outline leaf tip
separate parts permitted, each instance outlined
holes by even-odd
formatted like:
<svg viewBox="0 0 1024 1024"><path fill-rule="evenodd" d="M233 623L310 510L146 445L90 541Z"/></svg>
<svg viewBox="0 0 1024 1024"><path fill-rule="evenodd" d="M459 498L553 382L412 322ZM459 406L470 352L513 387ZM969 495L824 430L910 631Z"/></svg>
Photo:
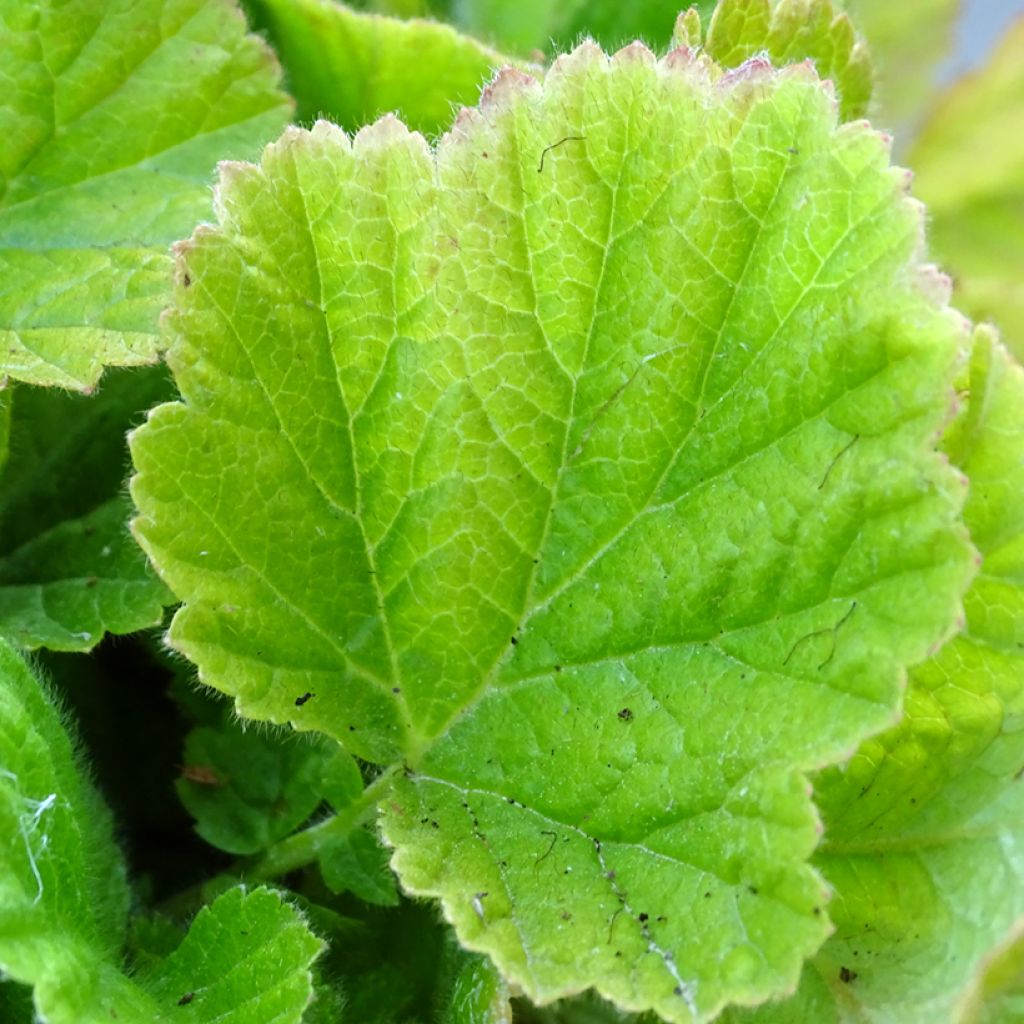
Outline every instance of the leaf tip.
<svg viewBox="0 0 1024 1024"><path fill-rule="evenodd" d="M613 64L622 65L636 62L652 66L656 61L655 54L640 40L635 40L617 51L612 58Z"/></svg>
<svg viewBox="0 0 1024 1024"><path fill-rule="evenodd" d="M493 80L481 92L479 107L481 111L499 109L511 103L520 95L526 92L540 89L540 83L531 75L509 65L499 69ZM551 70L558 65L557 59Z"/></svg>
<svg viewBox="0 0 1024 1024"><path fill-rule="evenodd" d="M405 143L419 144L425 154L429 156L429 147L424 137L418 132L411 131L408 127L395 113L389 112L378 118L375 122L360 129L352 141L353 151L359 154L364 154L385 149Z"/></svg>

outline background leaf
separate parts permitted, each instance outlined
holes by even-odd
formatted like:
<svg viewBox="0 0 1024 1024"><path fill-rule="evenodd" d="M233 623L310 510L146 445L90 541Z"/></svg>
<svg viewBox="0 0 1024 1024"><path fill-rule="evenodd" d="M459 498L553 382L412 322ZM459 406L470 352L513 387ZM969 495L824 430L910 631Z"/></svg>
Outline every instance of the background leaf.
<svg viewBox="0 0 1024 1024"><path fill-rule="evenodd" d="M465 957L457 971L449 1004L440 1020L440 1024L512 1024L513 1016L508 987L492 963L486 958L471 954Z"/></svg>
<svg viewBox="0 0 1024 1024"><path fill-rule="evenodd" d="M70 741L51 702L21 659L6 643L0 642L0 902L0 970L13 980L37 985L36 1006L54 1021L85 1022L96 1020L127 985L113 967L124 941L129 898L123 859L114 842L110 814L78 765Z"/></svg>
<svg viewBox="0 0 1024 1024"><path fill-rule="evenodd" d="M158 1020L196 1024L282 1024L301 1021L312 996L310 965L323 946L279 894L262 888L247 894L242 888L234 888L200 911L179 948L140 980L161 1012Z"/></svg>
<svg viewBox="0 0 1024 1024"><path fill-rule="evenodd" d="M349 892L368 903L385 906L394 906L398 904L398 895L394 876L388 866L389 857L375 836L362 829L355 829L346 836L337 840L326 847L320 856L320 865L325 882L333 892Z"/></svg>
<svg viewBox="0 0 1024 1024"><path fill-rule="evenodd" d="M154 362L158 351L157 317L167 298L169 269L167 246L209 215L209 182L218 159L251 156L288 121L289 104L278 90L275 61L257 39L245 36L243 20L231 0L1 0L0 15L4 44L0 49L0 80L9 83L0 99L0 249L0 377L86 390L96 384L104 366Z"/></svg>
<svg viewBox="0 0 1024 1024"><path fill-rule="evenodd" d="M957 1024L1017 1024L1024 1019L1024 946L1021 935L1020 922L1007 941L990 955L975 981L975 985L964 1004L960 1007L957 1017Z"/></svg>
<svg viewBox="0 0 1024 1024"><path fill-rule="evenodd" d="M850 20L828 0L782 0L774 4L769 0L722 0L714 9L703 44L707 52L723 67L735 67L765 52L777 66L813 59L820 77L832 80L838 91L841 119L850 120L865 116L872 90L872 67L866 47L856 36Z"/></svg>
<svg viewBox="0 0 1024 1024"><path fill-rule="evenodd" d="M0 968L10 979L35 986L35 1011L51 1024L87 1024L114 1019L151 1024L175 1021L263 1024L271 1020L298 1024L311 992L308 966L321 947L292 909L266 889L247 894L236 888L202 911L180 947L166 960L130 979L121 969L129 899L123 860L113 841L110 814L77 765L72 745L45 691L10 647L0 642L0 877L0 900L6 910L0 920Z"/></svg>
<svg viewBox="0 0 1024 1024"><path fill-rule="evenodd" d="M953 273L956 284L955 299L971 315L980 319L993 318L1006 333L1007 343L1019 358L1024 356L1024 287L1021 270L1024 260L1024 148L1020 129L1024 115L1024 19L1019 19L1003 39L987 66L957 83L939 100L908 156L916 175L916 191L929 206L931 244L938 260Z"/></svg>
<svg viewBox="0 0 1024 1024"><path fill-rule="evenodd" d="M939 67L952 48L955 24L960 5L958 0L904 0L898 4L885 0L841 0L857 29L867 39L876 76L874 121L897 133L897 138L907 138L918 127L916 123L928 105L935 88Z"/></svg>
<svg viewBox="0 0 1024 1024"><path fill-rule="evenodd" d="M594 38L610 52L631 41L641 39L658 49L668 45L676 15L688 4L679 0L635 0L629 4L606 0L526 0L513 5L499 0L362 0L360 6L404 17L430 15L448 20L468 32L525 56L536 50L551 53L572 49L585 35ZM701 0L698 6L706 16L714 6L714 0Z"/></svg>
<svg viewBox="0 0 1024 1024"><path fill-rule="evenodd" d="M321 777L329 755L328 741L305 740L258 728L247 728L228 717L217 727L201 726L188 734L183 755L183 775L176 784L179 797L196 820L197 833L214 846L235 854L255 854L286 836L309 818L322 801Z"/></svg>
<svg viewBox="0 0 1024 1024"><path fill-rule="evenodd" d="M424 20L405 21L359 12L332 0L249 0L256 25L265 30L283 64L289 89L297 100L299 120L309 122L324 116L353 131L386 112L397 111L411 128L433 134L449 126L459 105L472 105L496 69L512 60L446 25Z"/></svg>
<svg viewBox="0 0 1024 1024"><path fill-rule="evenodd" d="M174 392L164 369L146 368L109 374L99 392L89 398L55 389L14 388L6 394L10 413L10 456L0 478L0 632L27 649L43 646L56 650L89 650L108 632L126 633L158 624L173 598L148 565L127 530L129 508L122 494L126 459L125 432L140 420L146 408Z"/></svg>

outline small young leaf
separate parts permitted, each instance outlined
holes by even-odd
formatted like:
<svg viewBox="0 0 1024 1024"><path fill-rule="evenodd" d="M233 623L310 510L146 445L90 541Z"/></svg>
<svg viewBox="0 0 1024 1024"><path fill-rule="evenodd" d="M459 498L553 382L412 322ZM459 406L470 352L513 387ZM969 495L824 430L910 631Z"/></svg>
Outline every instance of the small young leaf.
<svg viewBox="0 0 1024 1024"><path fill-rule="evenodd" d="M329 754L330 741L307 740L255 728L244 729L238 721L226 720L218 727L198 727L187 736L183 757L183 773L176 785L179 796L196 821L196 830L206 841L223 850L240 855L257 853L291 833L310 816L322 800L321 776Z"/></svg>
<svg viewBox="0 0 1024 1024"><path fill-rule="evenodd" d="M721 0L714 12L704 42L705 50L724 67L736 67L758 54L767 53L774 63L781 65L807 59L813 60L821 77L832 79L838 90L842 120L849 120L864 116L871 96L872 70L867 48L856 37L851 21L828 0ZM681 16L676 35L685 40L688 15Z"/></svg>
<svg viewBox="0 0 1024 1024"><path fill-rule="evenodd" d="M362 776L354 759L342 749L336 747L328 756L322 768L320 783L323 796L336 812L348 806L361 794L364 788Z"/></svg>
<svg viewBox="0 0 1024 1024"><path fill-rule="evenodd" d="M918 192L931 208L930 233L938 258L954 273L957 300L973 317L994 319L1006 333L1007 343L1019 358L1024 358L1024 281L1020 270L1024 262L1024 205L1021 200L1024 159L1024 17L1011 28L986 67L952 87L937 104L908 157L915 170Z"/></svg>
<svg viewBox="0 0 1024 1024"><path fill-rule="evenodd" d="M297 117L305 122L323 116L354 130L390 111L398 111L410 127L433 133L448 125L457 105L475 103L482 87L497 68L511 62L507 57L446 25L430 21L404 21L356 11L333 0L252 0L260 24L264 24L284 66L287 82L298 103Z"/></svg>
<svg viewBox="0 0 1024 1024"><path fill-rule="evenodd" d="M0 81L4 82L0 105L0 273L5 284L0 299L0 377L88 391L106 366L154 362L158 350L157 316L167 301L169 267L167 245L209 214L209 180L219 158L251 156L288 121L288 101L276 88L275 61L257 39L244 36L244 23L232 0L0 0Z"/></svg>
<svg viewBox="0 0 1024 1024"><path fill-rule="evenodd" d="M349 892L368 903L383 906L396 906L399 900L394 877L388 865L388 856L376 838L364 829L358 828L327 845L320 854L320 866L325 883L334 893Z"/></svg>
<svg viewBox="0 0 1024 1024"><path fill-rule="evenodd" d="M26 648L44 646L57 650L89 650L108 632L126 633L158 624L173 597L147 565L127 529L128 509L122 491L126 453L124 435L148 406L174 393L164 369L146 368L108 374L99 393L89 398L52 389L16 388L6 394L10 418L11 455L0 479L0 633Z"/></svg>
<svg viewBox="0 0 1024 1024"><path fill-rule="evenodd" d="M833 99L806 64L776 72L760 61L725 76L706 59L677 53L659 63L639 45L609 59L591 44L555 63L542 85L508 71L432 152L391 117L350 140L330 125L286 133L257 167L226 166L218 195L219 228L202 227L182 249L170 357L183 401L158 408L134 436L136 532L173 590L185 601L168 635L209 683L234 695L241 714L325 731L365 760L396 764L379 804L396 871L409 892L439 896L464 945L490 954L504 976L540 1002L594 986L623 1007L654 1008L670 1021L708 1020L728 1001L754 1002L789 990L828 931L821 877L806 864L819 835L805 772L839 760L895 715L904 672L950 634L973 566L959 515L963 482L934 451L934 437L949 411L953 367L967 335L916 264L921 218L879 137L860 122L837 128Z"/></svg>

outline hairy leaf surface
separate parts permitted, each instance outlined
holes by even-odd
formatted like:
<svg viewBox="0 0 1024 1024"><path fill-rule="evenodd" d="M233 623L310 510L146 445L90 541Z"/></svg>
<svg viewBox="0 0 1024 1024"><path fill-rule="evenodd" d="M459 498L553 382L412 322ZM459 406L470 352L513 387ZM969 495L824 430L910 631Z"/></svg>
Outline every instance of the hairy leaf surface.
<svg viewBox="0 0 1024 1024"><path fill-rule="evenodd" d="M0 971L17 981L37 984L37 1008L52 1008L55 1020L92 1020L99 1016L101 993L121 988L113 966L124 941L129 895L121 853L114 844L110 814L78 766L72 744L47 693L12 648L0 640L0 906Z"/></svg>
<svg viewBox="0 0 1024 1024"><path fill-rule="evenodd" d="M157 316L166 303L170 269L166 246L209 215L209 183L218 158L251 156L286 123L289 102L277 89L274 59L257 39L245 36L243 19L229 0L0 0L0 135L4 140L0 159L0 377L84 390L93 387L105 366L153 362L158 349Z"/></svg>
<svg viewBox="0 0 1024 1024"><path fill-rule="evenodd" d="M306 122L322 116L354 131L385 112L397 112L411 128L434 133L449 125L456 105L476 103L481 89L497 68L510 62L507 57L448 26L427 20L405 21L356 11L332 0L252 0L259 24L264 25L284 66L288 85L298 104L297 117Z"/></svg>
<svg viewBox="0 0 1024 1024"><path fill-rule="evenodd" d="M916 259L921 220L879 137L861 123L837 129L834 101L806 64L780 73L757 61L724 78L708 61L679 51L659 64L639 45L610 60L591 44L556 62L542 85L508 71L433 152L391 118L349 140L331 125L287 133L258 166L226 166L218 194L219 228L201 228L181 250L170 357L183 400L157 409L133 438L138 535L183 606L169 637L244 714L326 731L365 760L398 764L379 803L394 865L408 891L439 896L463 943L491 955L507 978L541 1002L594 985L619 1004L681 1021L709 1019L727 1000L753 1002L787 990L828 931L821 879L806 863L819 834L804 772L838 760L895 713L905 665L919 660L952 629L971 562L957 514L963 485L931 448L949 407L953 366L965 336L961 319L933 299Z"/></svg>
<svg viewBox="0 0 1024 1024"><path fill-rule="evenodd" d="M955 274L957 302L974 317L994 319L1006 333L1007 343L1020 359L1024 353L1024 170L1024 19L1020 19L1004 38L987 66L954 86L936 106L909 155L917 177L917 189L931 209L931 236L938 258Z"/></svg>
<svg viewBox="0 0 1024 1024"><path fill-rule="evenodd" d="M308 967L321 946L294 911L269 890L232 890L200 912L183 943L167 958L129 978L121 966L129 898L122 856L114 843L109 812L77 763L71 742L46 691L8 644L0 642L0 903L0 968L8 978L34 986L35 1011L50 1024L91 1024L116 1020L130 1024L164 1024L169 1021L193 1024L258 1024L299 1022L311 992Z"/></svg>
<svg viewBox="0 0 1024 1024"><path fill-rule="evenodd" d="M0 634L27 648L44 646L57 650L89 650L108 632L127 633L160 623L164 606L174 599L152 571L128 532L129 507L122 493L127 457L124 433L140 420L143 410L173 393L164 369L142 368L107 375L98 394L88 397L59 390L18 386L8 391L11 455L0 476Z"/></svg>

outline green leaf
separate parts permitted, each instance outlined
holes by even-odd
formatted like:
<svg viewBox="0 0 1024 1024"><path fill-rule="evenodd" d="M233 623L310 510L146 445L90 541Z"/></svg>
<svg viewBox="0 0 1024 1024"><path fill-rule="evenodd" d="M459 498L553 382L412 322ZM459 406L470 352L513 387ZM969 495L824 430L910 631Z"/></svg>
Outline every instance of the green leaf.
<svg viewBox="0 0 1024 1024"><path fill-rule="evenodd" d="M630 3L622 3L617 0L527 0L514 4L496 0L449 0L432 4L433 13L447 17L466 30L523 54L533 51L563 50L576 44L584 35L593 38L610 51L639 38L656 48L667 47L681 3L677 0L634 0ZM713 0L702 0L699 6L708 14L714 5Z"/></svg>
<svg viewBox="0 0 1024 1024"><path fill-rule="evenodd" d="M513 1018L508 987L494 966L487 958L469 954L459 969L452 987L450 1002L440 1019L439 1024L512 1024Z"/></svg>
<svg viewBox="0 0 1024 1024"><path fill-rule="evenodd" d="M355 929L351 920L338 921L338 927L325 927L321 922L325 913L323 907L310 908L310 916L329 940L329 948L320 964L324 985L344 995L345 1013L341 1020L355 1024L390 1024L438 1021L449 994L448 960L453 946L451 931L442 926L433 907L405 900L392 910L358 903L347 896L337 900L364 918ZM324 1024L337 1024L336 1019L328 1017Z"/></svg>
<svg viewBox="0 0 1024 1024"><path fill-rule="evenodd" d="M0 906L0 971L14 980L37 985L37 1008L51 1007L55 1020L89 1021L99 999L114 972L111 966L124 942L129 896L122 857L114 842L110 814L77 763L73 747L46 692L13 649L0 640Z"/></svg>
<svg viewBox="0 0 1024 1024"><path fill-rule="evenodd" d="M821 77L832 79L838 89L841 119L849 120L864 116L871 96L872 80L871 62L865 44L857 39L849 18L837 11L830 0L780 0L774 4L769 0L721 0L711 19L703 45L708 53L723 67L736 67L759 54L766 53L776 65L782 65L812 59ZM681 15L676 33L680 43L686 43L686 25L693 15Z"/></svg>
<svg viewBox="0 0 1024 1024"><path fill-rule="evenodd" d="M130 979L121 969L129 897L123 860L113 841L110 814L77 764L71 743L46 692L11 648L0 641L0 905L0 968L6 977L35 987L35 1010L50 1024L88 1024L115 1019L132 1024L162 1024L166 1022L261 1024L270 1021L299 1021L311 991L308 966L321 947L292 909L267 890L229 892L199 914L181 946L167 959ZM180 1002L190 991L194 998Z"/></svg>
<svg viewBox="0 0 1024 1024"><path fill-rule="evenodd" d="M335 893L349 892L367 903L384 906L397 906L398 896L394 877L388 865L388 855L375 837L365 830L357 828L344 837L339 837L324 848L320 854L320 866L325 883Z"/></svg>
<svg viewBox="0 0 1024 1024"><path fill-rule="evenodd" d="M201 726L188 734L183 755L183 776L175 783L180 799L196 821L196 830L208 843L235 854L255 854L291 833L314 812L322 800L321 774L329 755L328 742L304 740L254 728L245 729L239 722L227 719L218 727Z"/></svg>
<svg viewBox="0 0 1024 1024"><path fill-rule="evenodd" d="M1017 780L1024 762L1024 509L1024 372L984 328L975 334L965 408L943 445L972 483L964 515L984 561L981 572L966 596L966 624L961 634L928 661L912 670L901 724L864 744L845 769L826 772L814 787L825 818L826 838L816 860L836 892L831 911L837 930L807 971L791 1019L911 1024L953 1019L954 1007L988 953L1024 914L1024 789ZM753 1019L775 1022L780 1018L766 1011Z"/></svg>
<svg viewBox="0 0 1024 1024"><path fill-rule="evenodd" d="M260 23L264 25L285 68L288 84L298 103L298 117L306 122L324 116L354 130L388 111L398 111L410 128L433 133L448 126L458 105L476 103L481 89L499 66L510 63L510 59L448 26L430 21L404 21L358 12L332 0L252 0Z"/></svg>
<svg viewBox="0 0 1024 1024"><path fill-rule="evenodd" d="M0 1018L8 1024L32 1024L33 1017L32 992L30 988L10 981L0 981Z"/></svg>
<svg viewBox="0 0 1024 1024"><path fill-rule="evenodd" d="M1019 358L1024 357L1024 284L1020 270L1024 260L1024 215L1021 200L1021 182L1024 170L1024 19L1020 19L1004 38L986 68L954 85L936 106L908 157L916 173L915 191L930 205L930 239L938 258L954 274L957 302L975 318L992 318L1006 331L1007 343Z"/></svg>
<svg viewBox="0 0 1024 1024"><path fill-rule="evenodd" d="M929 295L935 286L915 262L921 219L880 138L861 122L837 129L834 102L806 64L775 73L762 61L724 78L705 59L676 54L659 64L640 46L607 59L591 44L556 62L542 85L508 71L432 152L391 117L349 140L331 125L287 132L257 167L227 165L219 190L219 228L202 227L182 249L169 355L183 401L158 408L132 438L137 535L184 604L168 637L246 715L328 732L362 759L396 766L380 780L382 829L407 892L440 897L464 945L491 955L505 977L539 1002L594 986L625 1008L653 1007L670 1021L708 1020L727 1001L753 1002L787 991L828 932L821 878L806 864L819 836L805 772L837 761L895 715L904 671L951 633L972 565L959 515L963 485L932 447L949 407L954 360L967 339L962 320Z"/></svg>
<svg viewBox="0 0 1024 1024"><path fill-rule="evenodd" d="M362 793L364 789L363 780L357 764L351 755L336 747L329 755L322 769L320 783L324 797L331 805L335 811L340 811L353 803Z"/></svg>
<svg viewBox="0 0 1024 1024"><path fill-rule="evenodd" d="M161 623L164 605L174 600L150 569L127 530L128 508L124 499L112 499L81 519L64 522L11 552L0 563L0 632L25 648L45 646L55 650L87 650L100 641L105 633L127 633Z"/></svg>
<svg viewBox="0 0 1024 1024"><path fill-rule="evenodd" d="M263 888L249 893L237 886L200 911L178 949L152 971L140 978L159 1014L158 1022L183 1022L187 1024L272 1024L301 1021L313 994L309 966L320 953L321 944L279 894Z"/></svg>
<svg viewBox="0 0 1024 1024"><path fill-rule="evenodd" d="M5 282L0 307L0 377L86 390L96 384L104 366L154 362L158 350L157 317L167 300L169 271L168 244L209 216L209 184L217 159L252 156L288 119L288 102L277 89L274 59L257 39L245 36L242 18L230 0L0 0L0 79L6 83L0 102L0 274Z"/></svg>
<svg viewBox="0 0 1024 1024"><path fill-rule="evenodd" d="M840 0L857 28L867 39L875 72L875 120L895 130L898 138L908 136L929 104L936 86L937 72L943 60L953 47L955 25L960 5L958 0L902 0L898 4L887 0Z"/></svg>
<svg viewBox="0 0 1024 1024"><path fill-rule="evenodd" d="M7 461L9 454L12 396L11 388L0 389L0 471L2 471Z"/></svg>
<svg viewBox="0 0 1024 1024"><path fill-rule="evenodd" d="M0 633L26 648L45 646L57 650L86 650L98 643L106 632L127 633L158 624L173 597L154 574L127 530L129 511L122 493L126 455L124 433L141 418L144 409L174 393L165 371L150 368L109 374L98 394L86 397L53 389L16 388L9 392L11 456L0 478Z"/></svg>
<svg viewBox="0 0 1024 1024"><path fill-rule="evenodd" d="M1024 1019L1024 931L1019 921L1009 939L991 954L975 981L975 985L960 1008L956 1020L957 1024L1020 1024Z"/></svg>

